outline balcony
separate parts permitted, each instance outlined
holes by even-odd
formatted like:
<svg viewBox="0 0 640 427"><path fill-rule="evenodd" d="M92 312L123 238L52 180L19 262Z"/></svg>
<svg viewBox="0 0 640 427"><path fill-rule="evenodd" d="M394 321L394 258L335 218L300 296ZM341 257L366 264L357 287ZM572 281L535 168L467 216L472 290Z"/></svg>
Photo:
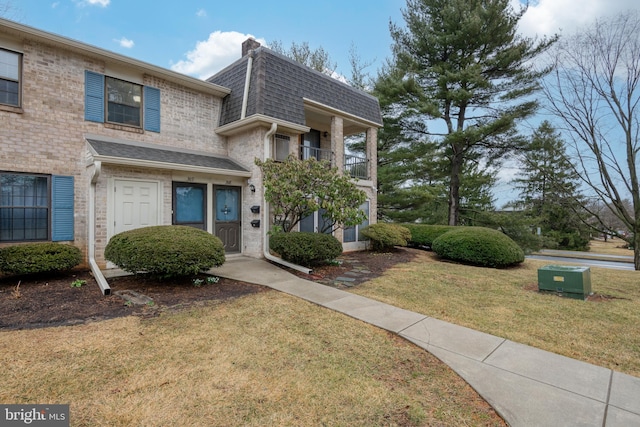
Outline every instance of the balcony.
<svg viewBox="0 0 640 427"><path fill-rule="evenodd" d="M331 150L323 149L302 145L300 145L300 159L303 160L308 159L314 157L319 161L324 160L329 161L333 166L333 153Z"/></svg>
<svg viewBox="0 0 640 427"><path fill-rule="evenodd" d="M362 157L353 155L345 154L344 157L344 168L345 174L349 174L353 178L360 179L364 180L369 179L369 161L366 157Z"/></svg>

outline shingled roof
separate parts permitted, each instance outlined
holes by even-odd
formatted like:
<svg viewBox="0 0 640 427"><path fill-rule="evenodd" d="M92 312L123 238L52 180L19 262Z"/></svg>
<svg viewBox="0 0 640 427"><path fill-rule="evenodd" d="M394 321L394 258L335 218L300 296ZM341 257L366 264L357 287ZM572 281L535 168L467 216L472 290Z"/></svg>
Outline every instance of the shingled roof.
<svg viewBox="0 0 640 427"><path fill-rule="evenodd" d="M249 171L230 158L197 152L173 150L167 147L155 146L139 142L115 142L92 137L86 138L94 158L111 163L122 164L138 164L143 166L149 163L156 167L161 164L168 168L173 168L179 170L195 170L199 168L208 171L221 171L227 174L233 174L241 176L250 175Z"/></svg>
<svg viewBox="0 0 640 427"><path fill-rule="evenodd" d="M222 126L240 120L248 57L253 54L253 60L246 116L260 114L305 126L304 98L381 126L382 120L379 104L376 98L322 73L316 71L264 47L259 47L206 81L231 89L231 94L224 97L220 125Z"/></svg>

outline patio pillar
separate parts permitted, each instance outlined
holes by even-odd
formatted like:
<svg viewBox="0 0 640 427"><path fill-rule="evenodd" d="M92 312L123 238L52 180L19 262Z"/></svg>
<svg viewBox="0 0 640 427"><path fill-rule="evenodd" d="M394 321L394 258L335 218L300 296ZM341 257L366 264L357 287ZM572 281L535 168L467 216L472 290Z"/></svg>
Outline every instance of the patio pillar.
<svg viewBox="0 0 640 427"><path fill-rule="evenodd" d="M331 149L335 156L335 165L340 173L344 173L344 155L345 151L344 146L344 139L343 118L336 116L331 116ZM337 229L333 235L341 244L343 240L343 229Z"/></svg>
<svg viewBox="0 0 640 427"><path fill-rule="evenodd" d="M369 160L369 176L372 183L372 191L374 196L371 201L370 206L370 211L369 215L371 224L376 221L371 221L371 218L377 218L377 137L378 129L374 127L368 127L366 134L367 157Z"/></svg>

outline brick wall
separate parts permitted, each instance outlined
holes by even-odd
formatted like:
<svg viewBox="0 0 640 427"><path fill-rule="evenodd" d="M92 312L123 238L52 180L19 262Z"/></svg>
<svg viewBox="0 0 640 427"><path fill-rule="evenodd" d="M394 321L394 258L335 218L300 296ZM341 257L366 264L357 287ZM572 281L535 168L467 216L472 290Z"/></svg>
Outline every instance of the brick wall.
<svg viewBox="0 0 640 427"><path fill-rule="evenodd" d="M69 175L75 176L75 245L84 251L86 262L88 226L88 197L92 168L87 168L87 150L84 135L88 133L126 140L139 141L166 146L178 147L209 152L214 154L227 155L225 139L215 133L221 106L221 99L213 95L202 93L133 69L125 71L137 76L140 83L158 88L161 92L161 133L156 133L92 122L84 121L84 72L89 70L109 75L110 63L65 49L30 40L4 39L0 33L0 47L22 52L22 111L12 108L0 108L0 171ZM97 256L106 241L106 179L115 172L102 173L97 188L96 219ZM164 171L136 170L118 170L125 176L155 176L167 183L163 203L170 203L171 195L170 176ZM165 206L163 210L171 210Z"/></svg>

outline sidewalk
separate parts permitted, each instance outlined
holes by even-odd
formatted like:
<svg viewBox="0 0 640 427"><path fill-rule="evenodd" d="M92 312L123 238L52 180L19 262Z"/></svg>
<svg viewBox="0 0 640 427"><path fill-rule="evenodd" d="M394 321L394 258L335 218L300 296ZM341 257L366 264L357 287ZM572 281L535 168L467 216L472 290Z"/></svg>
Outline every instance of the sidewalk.
<svg viewBox="0 0 640 427"><path fill-rule="evenodd" d="M222 267L212 269L211 273L219 276L267 286L342 313L395 333L430 352L449 366L479 393L504 419L510 426L625 426L640 426L640 379L614 371L520 344L494 336L442 321L300 278L263 260L239 256L229 258Z"/></svg>

